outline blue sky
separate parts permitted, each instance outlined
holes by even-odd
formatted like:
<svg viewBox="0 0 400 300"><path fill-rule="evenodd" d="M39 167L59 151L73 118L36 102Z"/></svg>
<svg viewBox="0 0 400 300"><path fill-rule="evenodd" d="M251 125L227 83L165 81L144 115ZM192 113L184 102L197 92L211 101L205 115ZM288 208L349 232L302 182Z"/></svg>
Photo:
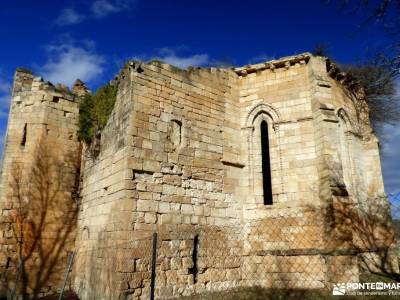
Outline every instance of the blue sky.
<svg viewBox="0 0 400 300"><path fill-rule="evenodd" d="M127 59L134 58L145 60L157 58L182 67L193 65L205 66L222 61L242 65L312 50L316 43L328 44L331 56L339 62L348 63L361 59L368 49L379 46L384 40L379 28L373 24L357 31L357 27L363 19L363 13L342 14L334 5L325 5L322 0L295 1L235 0L205 0L199 1L177 0L71 0L67 1L3 1L0 5L0 104L0 136L4 135L6 125L12 79L15 68L20 66L29 68L53 82L62 82L69 85L77 78L83 79L93 91L101 84L111 79ZM381 153L387 193L400 193L400 126L386 126L385 131L387 141Z"/></svg>

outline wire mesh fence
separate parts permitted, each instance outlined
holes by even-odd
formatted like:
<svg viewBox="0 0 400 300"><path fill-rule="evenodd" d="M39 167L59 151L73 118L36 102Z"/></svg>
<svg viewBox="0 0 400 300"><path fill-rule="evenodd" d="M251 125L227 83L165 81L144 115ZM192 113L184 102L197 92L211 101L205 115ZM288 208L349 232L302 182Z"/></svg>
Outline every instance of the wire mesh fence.
<svg viewBox="0 0 400 300"><path fill-rule="evenodd" d="M134 231L129 239L118 239L105 235L100 239L88 240L76 249L73 270L67 281L67 289L73 289L83 299L264 299L289 298L314 299L329 298L333 292L351 294L348 290L340 289L341 285L368 282L400 282L399 264L400 208L400 195L390 195L391 207L385 199L373 199L367 206L339 199L330 206L321 208L312 207L287 209L269 213L265 218L251 220L243 224L215 225L156 225L153 231Z"/></svg>
<svg viewBox="0 0 400 300"><path fill-rule="evenodd" d="M324 295L329 296L338 284L377 281L399 282L399 253L395 238L397 225L396 213L400 206L394 201L390 210L385 199L376 199L367 206L339 201L324 209L324 214L320 209L310 208L301 210L295 209L250 222L243 226L234 225L226 226L171 225L157 226L156 246L152 247L155 238L152 232L143 234L137 239L102 247L96 246L78 249L72 286L83 298L108 299L152 299L151 280L155 282L154 299L166 299L192 297L219 299L252 299L263 293L286 293L297 295L307 293L315 298L320 298ZM245 294L242 298L236 295L241 291ZM155 268L152 273L152 262ZM389 216L391 212L393 221Z"/></svg>

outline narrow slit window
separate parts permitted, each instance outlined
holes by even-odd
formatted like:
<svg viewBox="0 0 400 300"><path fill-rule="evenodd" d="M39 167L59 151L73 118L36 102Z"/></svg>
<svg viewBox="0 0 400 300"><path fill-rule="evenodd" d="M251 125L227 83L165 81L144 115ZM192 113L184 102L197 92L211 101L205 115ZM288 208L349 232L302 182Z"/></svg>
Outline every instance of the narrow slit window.
<svg viewBox="0 0 400 300"><path fill-rule="evenodd" d="M193 248L192 257L193 265L190 269L189 267L189 273L193 275L193 282L196 283L197 283L198 264L198 260L199 236L197 235L195 235L193 242Z"/></svg>
<svg viewBox="0 0 400 300"><path fill-rule="evenodd" d="M26 142L27 130L27 123L25 123L23 130L21 142L21 146L25 146Z"/></svg>
<svg viewBox="0 0 400 300"><path fill-rule="evenodd" d="M269 142L268 125L266 121L262 121L260 126L261 136L261 145L262 167L263 190L264 205L273 205L271 174L270 157Z"/></svg>

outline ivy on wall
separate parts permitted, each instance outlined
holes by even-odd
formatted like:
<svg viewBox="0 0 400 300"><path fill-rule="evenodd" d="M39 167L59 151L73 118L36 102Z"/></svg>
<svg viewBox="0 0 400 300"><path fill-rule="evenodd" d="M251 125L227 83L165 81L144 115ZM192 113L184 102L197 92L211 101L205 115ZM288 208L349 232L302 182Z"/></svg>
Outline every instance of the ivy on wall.
<svg viewBox="0 0 400 300"><path fill-rule="evenodd" d="M106 84L98 89L95 94L91 95L89 94L84 97L80 105L79 124L79 128L78 135L79 139L89 145L91 144L95 136L104 128L111 113L113 109L116 99L117 90L117 86L110 84Z"/></svg>

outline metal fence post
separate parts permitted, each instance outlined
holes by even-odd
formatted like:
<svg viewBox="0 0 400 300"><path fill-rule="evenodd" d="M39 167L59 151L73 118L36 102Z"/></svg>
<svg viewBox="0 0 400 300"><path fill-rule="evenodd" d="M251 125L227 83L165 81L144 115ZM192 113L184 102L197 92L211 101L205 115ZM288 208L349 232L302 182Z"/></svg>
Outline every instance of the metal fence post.
<svg viewBox="0 0 400 300"><path fill-rule="evenodd" d="M69 257L69 259L68 266L66 271L64 280L63 284L58 300L62 300L63 299L63 295L66 284L68 277L69 274L71 270L75 256L75 252L72 252Z"/></svg>
<svg viewBox="0 0 400 300"><path fill-rule="evenodd" d="M154 300L155 288L156 267L157 249L157 233L155 232L153 233L152 242L152 258L151 273L151 277L150 296L150 300Z"/></svg>
<svg viewBox="0 0 400 300"><path fill-rule="evenodd" d="M20 274L21 272L23 261L23 259L20 259L17 270L17 272L15 280L14 286L11 293L10 298L12 300L13 300L14 296L15 295L18 283Z"/></svg>

